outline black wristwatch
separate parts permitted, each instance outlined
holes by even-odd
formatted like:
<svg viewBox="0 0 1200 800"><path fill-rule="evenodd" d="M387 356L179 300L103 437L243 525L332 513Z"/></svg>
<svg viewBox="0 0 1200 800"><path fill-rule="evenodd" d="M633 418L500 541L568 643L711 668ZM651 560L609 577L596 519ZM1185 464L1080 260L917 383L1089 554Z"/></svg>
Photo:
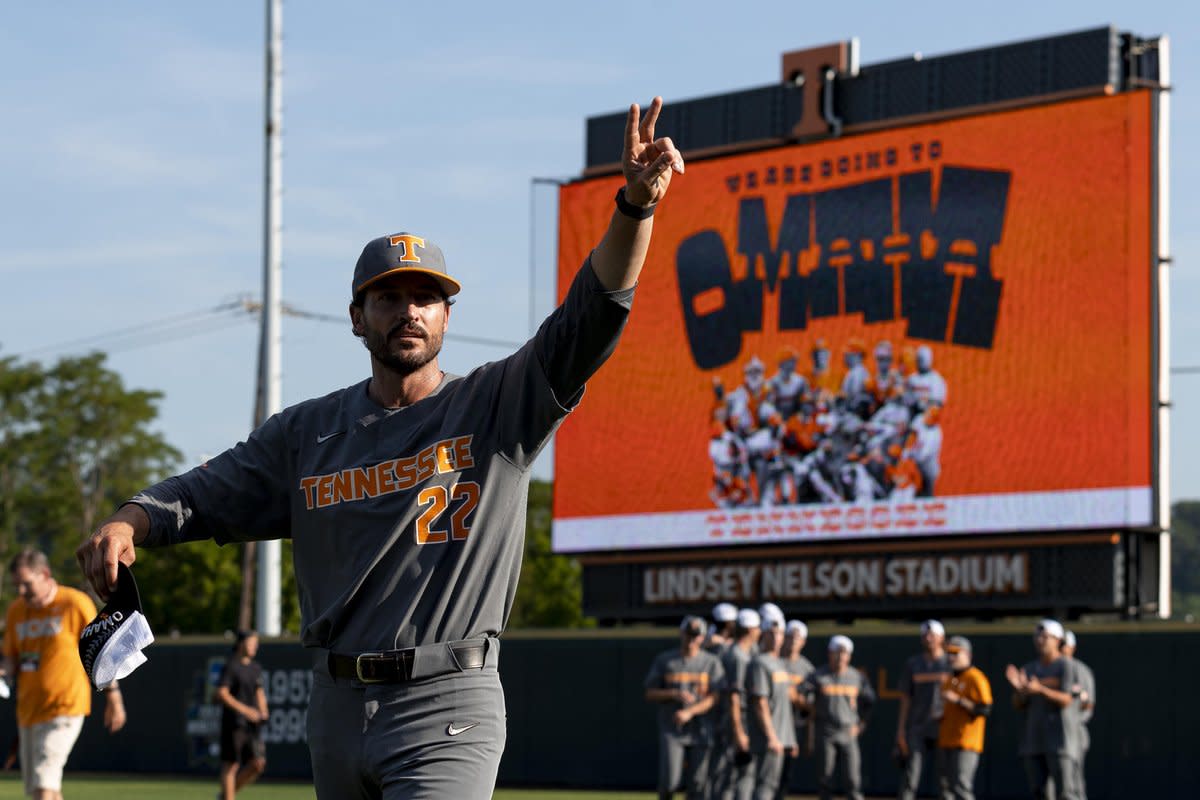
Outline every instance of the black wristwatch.
<svg viewBox="0 0 1200 800"><path fill-rule="evenodd" d="M625 195L625 186L618 189L615 197L617 208L622 214L636 220L643 220L649 218L654 214L657 204L652 204L648 206L639 206L629 202Z"/></svg>

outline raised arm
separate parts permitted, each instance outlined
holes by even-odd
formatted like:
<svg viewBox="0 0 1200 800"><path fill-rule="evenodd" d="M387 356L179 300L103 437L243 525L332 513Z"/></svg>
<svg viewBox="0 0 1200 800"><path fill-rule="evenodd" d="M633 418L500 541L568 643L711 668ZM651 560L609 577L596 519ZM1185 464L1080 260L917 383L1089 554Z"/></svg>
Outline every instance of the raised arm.
<svg viewBox="0 0 1200 800"><path fill-rule="evenodd" d="M684 173L684 160L669 137L654 139L654 130L663 104L661 97L655 97L643 118L637 104L631 105L627 117L621 163L626 183L612 216L608 230L592 255L592 266L602 285L609 291L631 288L636 284L650 243L654 208L665 197L673 172Z"/></svg>

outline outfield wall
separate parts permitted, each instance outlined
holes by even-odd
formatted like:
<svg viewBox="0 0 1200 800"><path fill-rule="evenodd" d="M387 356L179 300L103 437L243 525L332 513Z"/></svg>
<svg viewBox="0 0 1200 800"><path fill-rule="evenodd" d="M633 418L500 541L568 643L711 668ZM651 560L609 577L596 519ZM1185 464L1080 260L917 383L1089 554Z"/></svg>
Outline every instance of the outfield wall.
<svg viewBox="0 0 1200 800"><path fill-rule="evenodd" d="M509 739L500 771L501 784L652 789L656 763L653 709L642 700L642 679L655 653L672 645L673 637L652 631L622 635L598 632L573 635L515 635L505 638L501 660L509 720ZM1188 796L1200 782L1200 764L1192 756L1200 704L1194 676L1200 673L1200 629L1129 625L1100 630L1079 627L1081 657L1093 667L1098 681L1098 711L1091 727L1093 748L1086 764L1090 799ZM148 651L149 662L124 682L130 724L114 737L103 731L99 714L90 717L68 765L71 770L216 774L212 748L219 711L211 698L213 678L228 650L226 642L158 643ZM1023 663L1033 655L1029 635L981 627L953 629L969 635L976 647L976 662L987 674L997 695L997 707L987 727L987 746L976 781L980 798L1025 798L1023 772L1015 754L1018 723L1002 673L1007 662ZM894 794L897 772L889 759L898 708L895 692L899 668L917 646L916 634L874 633L850 629L857 645L853 663L865 670L882 697L863 739L864 787L869 794ZM266 642L259 656L268 674L272 716L268 739L269 776L304 778L311 773L303 738L305 705L309 683L306 652L293 642ZM834 627L816 626L804 654L817 662ZM793 788L812 792L815 786L810 762ZM0 745L7 747L13 734L11 711L7 711Z"/></svg>

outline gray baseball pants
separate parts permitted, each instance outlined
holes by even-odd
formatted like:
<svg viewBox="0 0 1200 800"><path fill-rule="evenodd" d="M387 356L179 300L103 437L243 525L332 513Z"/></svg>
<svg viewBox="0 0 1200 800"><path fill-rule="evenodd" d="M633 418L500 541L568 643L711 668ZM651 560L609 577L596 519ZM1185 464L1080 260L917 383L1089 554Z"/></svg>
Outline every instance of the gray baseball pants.
<svg viewBox="0 0 1200 800"><path fill-rule="evenodd" d="M1076 763L1077 769L1077 775L1076 779L1080 800L1087 800L1087 796L1085 770L1085 764L1088 751L1090 747L1090 737L1086 724L1082 728L1082 744L1080 757Z"/></svg>
<svg viewBox="0 0 1200 800"><path fill-rule="evenodd" d="M336 679L330 676L323 650L315 660L313 685L306 721L317 800L485 800L491 798L506 737L504 697L498 674L499 646L494 638L489 644L483 668L402 683L364 685L352 679Z"/></svg>
<svg viewBox="0 0 1200 800"><path fill-rule="evenodd" d="M734 744L730 743L724 746L715 777L713 796L719 800L752 800L755 784L754 760L750 753L741 753Z"/></svg>
<svg viewBox="0 0 1200 800"><path fill-rule="evenodd" d="M658 791L659 797L669 799L677 789L682 789L689 800L704 800L707 793L707 783L710 746L708 740L692 739L685 740L671 731L659 731L659 758Z"/></svg>
<svg viewBox="0 0 1200 800"><path fill-rule="evenodd" d="M1031 791L1035 800L1082 800L1082 795L1077 784L1079 773L1077 761L1065 754L1029 754L1023 758Z"/></svg>
<svg viewBox="0 0 1200 800"><path fill-rule="evenodd" d="M783 759L783 764L774 800L784 800L788 791L793 777L799 772L800 755L792 756L786 750ZM802 737L807 734L803 731L797 731L798 738L797 741L802 742L806 740Z"/></svg>
<svg viewBox="0 0 1200 800"><path fill-rule="evenodd" d="M861 790L861 756L857 737L818 737L816 744L817 770L819 796L820 800L832 800L834 793L834 773L837 763L841 762L844 788L849 800L865 800Z"/></svg>
<svg viewBox="0 0 1200 800"><path fill-rule="evenodd" d="M906 740L908 744L909 752L900 781L898 800L914 800L918 794L922 769L925 764L934 764L934 754L936 747L936 741L925 737L919 730L906 732Z"/></svg>
<svg viewBox="0 0 1200 800"><path fill-rule="evenodd" d="M784 763L784 753L768 751L754 755L755 788L753 796L754 800L774 800L779 787Z"/></svg>
<svg viewBox="0 0 1200 800"><path fill-rule="evenodd" d="M974 800L973 784L980 757L979 753L968 750L953 748L939 748L937 752L940 795L941 800Z"/></svg>

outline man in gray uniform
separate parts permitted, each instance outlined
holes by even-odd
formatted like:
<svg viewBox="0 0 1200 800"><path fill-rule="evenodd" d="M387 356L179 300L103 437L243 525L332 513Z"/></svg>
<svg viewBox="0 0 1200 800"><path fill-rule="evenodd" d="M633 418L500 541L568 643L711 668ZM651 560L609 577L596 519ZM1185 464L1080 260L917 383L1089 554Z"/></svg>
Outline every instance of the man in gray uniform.
<svg viewBox="0 0 1200 800"><path fill-rule="evenodd" d="M274 415L243 442L197 468L142 491L107 520L76 551L83 571L102 598L115 586L118 561L133 564L136 545L155 546L208 538L220 542L291 537L302 618L302 642L314 655L314 678L308 715L308 737L317 796L322 799L490 798L505 738L504 700L498 674L499 637L511 609L522 557L528 480L536 456L583 393L584 384L613 351L624 326L650 240L656 204L665 197L673 172L683 172L683 159L669 138L653 138L662 100L656 97L643 119L636 104L629 109L622 153L623 182L607 232L578 273L562 304L518 352L459 377L442 373L437 359L459 282L449 275L441 250L422 236L403 232L368 242L354 270L348 320L370 353L370 379Z"/></svg>
<svg viewBox="0 0 1200 800"><path fill-rule="evenodd" d="M658 705L659 772L657 789L660 800L670 800L678 788L682 788L688 800L704 800L707 795L712 729L710 711L714 706L725 675L719 657L701 648L707 628L702 617L690 616L683 620L680 630L680 646L657 655L644 680L645 700Z"/></svg>
<svg viewBox="0 0 1200 800"><path fill-rule="evenodd" d="M746 608L739 611L736 620L733 645L721 656L725 675L721 696L721 711L719 715L713 785L715 797L721 800L749 800L754 790L754 774L751 768L749 700L746 691L747 676L760 639L762 622L757 610Z"/></svg>
<svg viewBox="0 0 1200 800"><path fill-rule="evenodd" d="M774 800L780 784L786 754L796 755L797 747L791 697L791 677L779 655L783 644L785 622L781 615L764 619L759 652L750 664L745 690L750 702L750 748L754 761L754 800Z"/></svg>
<svg viewBox="0 0 1200 800"><path fill-rule="evenodd" d="M861 757L858 739L865 729L876 695L865 675L850 665L854 644L845 635L836 635L829 640L828 663L816 669L800 687L814 720L819 794L820 800L831 800L834 793L834 772L840 760L846 793L850 800L864 800L861 788Z"/></svg>
<svg viewBox="0 0 1200 800"><path fill-rule="evenodd" d="M776 800L782 800L786 795L788 787L798 771L799 763L799 747L801 743L807 743L809 738L809 717L804 708L803 696L799 694L799 688L814 670L814 666L801 652L806 642L808 630L806 624L799 620L791 620L786 625L783 645L780 656L789 675L791 684L790 698L793 705L794 726L797 744L795 751L786 754L778 791L775 796Z"/></svg>
<svg viewBox="0 0 1200 800"><path fill-rule="evenodd" d="M1094 675L1090 667L1076 657L1077 639L1073 631L1066 629L1061 651L1064 656L1073 660L1078 673L1079 684L1078 689L1079 693L1077 713L1072 717L1078 725L1081 744L1078 764L1079 772L1077 777L1079 792L1082 800L1086 800L1086 791L1085 768L1087 753L1090 747L1090 735L1088 726L1094 714L1096 699L1096 685Z"/></svg>
<svg viewBox="0 0 1200 800"><path fill-rule="evenodd" d="M1006 668L1006 678L1014 690L1013 705L1025 718L1019 753L1023 757L1031 790L1036 800L1082 800L1078 781L1081 746L1079 728L1073 720L1080 695L1078 671L1074 662L1061 654L1061 643L1066 636L1062 624L1055 620L1045 619L1035 629L1034 639L1037 658L1019 669L1010 663Z"/></svg>
<svg viewBox="0 0 1200 800"><path fill-rule="evenodd" d="M909 658L902 669L899 682L900 704L896 737L896 750L904 767L900 778L898 796L899 800L914 800L919 788L923 765L929 764L931 774L934 770L940 719L942 715L942 700L941 689L943 682L950 674L949 662L943 647L945 631L943 626L938 620L927 620L920 625L921 652Z"/></svg>

